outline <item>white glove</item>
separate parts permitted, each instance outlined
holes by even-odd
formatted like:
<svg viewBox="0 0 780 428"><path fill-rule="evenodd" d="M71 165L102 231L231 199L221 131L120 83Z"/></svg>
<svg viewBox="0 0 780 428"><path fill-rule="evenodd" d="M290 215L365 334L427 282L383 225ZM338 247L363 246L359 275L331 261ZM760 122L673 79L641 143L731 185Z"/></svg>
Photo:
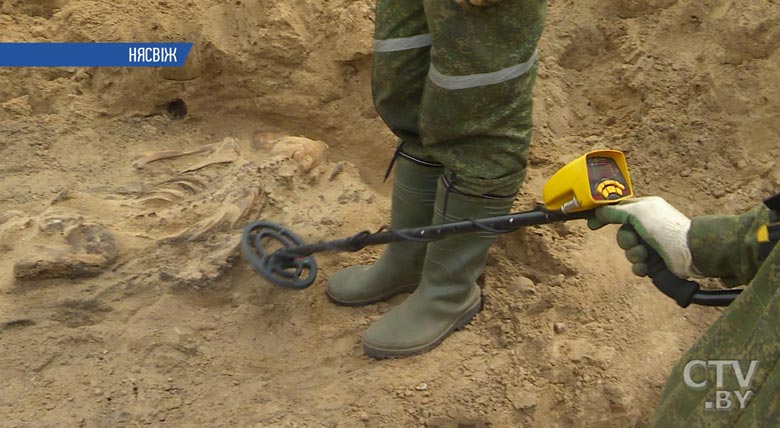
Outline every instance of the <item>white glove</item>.
<svg viewBox="0 0 780 428"><path fill-rule="evenodd" d="M620 224L632 226L633 230L627 227L621 228L617 236L619 246L626 251L626 256L633 265L633 272L641 277L647 275L647 250L641 245L640 238L658 252L671 272L681 278L702 277L693 264L687 238L691 223L690 219L660 197L644 197L631 199L618 204L599 208L595 211L596 216L588 220L588 226L592 229L597 229L607 224Z"/></svg>

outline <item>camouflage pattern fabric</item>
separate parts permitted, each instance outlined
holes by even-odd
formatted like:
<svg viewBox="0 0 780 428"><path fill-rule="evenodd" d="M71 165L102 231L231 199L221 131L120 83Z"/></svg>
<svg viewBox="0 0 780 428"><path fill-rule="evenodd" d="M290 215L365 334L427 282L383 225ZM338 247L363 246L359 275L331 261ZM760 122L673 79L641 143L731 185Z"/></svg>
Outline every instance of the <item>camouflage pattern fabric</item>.
<svg viewBox="0 0 780 428"><path fill-rule="evenodd" d="M694 218L689 236L694 262L704 273L714 276L733 277L750 283L742 293L681 359L672 371L653 419L653 427L660 428L682 427L743 428L779 426L780 420L780 310L780 247L776 247L762 264L757 259L756 229L768 220L768 209L761 207L740 216L706 216ZM717 386L717 372L714 367L690 372L696 383L706 381L706 386L695 388L686 384L684 376L685 365L694 360L708 361L721 360L739 360L742 374L746 376L751 361L757 361L757 368L747 387L740 386L737 376L729 366L723 369L723 386ZM752 390L745 408L741 409L734 390L743 395ZM729 401L717 401L717 391L729 391Z"/></svg>
<svg viewBox="0 0 780 428"><path fill-rule="evenodd" d="M693 257L693 264L704 276L721 278L731 285L746 284L752 279L759 267L760 263L758 259L758 244L756 240L756 232L760 226L767 224L769 211L763 204L742 215L726 216L701 216L693 218L688 236L688 241Z"/></svg>
<svg viewBox="0 0 780 428"><path fill-rule="evenodd" d="M514 195L525 177L532 122L532 91L536 73L535 50L543 29L546 7L546 0L505 0L482 8L449 0L378 0L376 16L373 92L377 110L388 125L406 144L403 150L414 156L443 163L449 174L456 176L454 188L468 194ZM430 46L401 49L387 48L387 41L407 40L429 34Z"/></svg>
<svg viewBox="0 0 780 428"><path fill-rule="evenodd" d="M430 61L430 42L425 46L380 52L378 47L379 41L404 39L429 35L427 23L422 0L377 0L375 26L375 51L373 56L372 83L373 99L378 112L384 121L399 138L408 143L404 147L413 154L408 147L420 145L418 121L422 96Z"/></svg>
<svg viewBox="0 0 780 428"><path fill-rule="evenodd" d="M501 0L468 0L468 4L472 5L473 6L478 6L482 7L489 6ZM464 5L466 4L466 0L454 0L460 5Z"/></svg>

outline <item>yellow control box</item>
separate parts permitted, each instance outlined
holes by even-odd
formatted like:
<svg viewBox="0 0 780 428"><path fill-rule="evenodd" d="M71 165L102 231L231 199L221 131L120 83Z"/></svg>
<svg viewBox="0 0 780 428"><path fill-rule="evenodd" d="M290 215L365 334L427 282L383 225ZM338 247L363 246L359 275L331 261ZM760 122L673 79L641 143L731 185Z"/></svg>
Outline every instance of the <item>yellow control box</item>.
<svg viewBox="0 0 780 428"><path fill-rule="evenodd" d="M612 204L634 196L625 156L621 151L613 150L600 150L587 153L571 162L559 170L548 180L543 189L543 201L546 208L551 211L559 210L565 213L571 213L590 210L602 205Z"/></svg>

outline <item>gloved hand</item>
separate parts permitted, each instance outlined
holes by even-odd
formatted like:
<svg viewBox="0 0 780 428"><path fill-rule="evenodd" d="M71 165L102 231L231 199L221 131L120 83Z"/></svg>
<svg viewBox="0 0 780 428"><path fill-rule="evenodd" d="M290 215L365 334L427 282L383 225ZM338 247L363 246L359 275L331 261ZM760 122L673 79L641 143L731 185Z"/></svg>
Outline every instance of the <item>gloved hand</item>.
<svg viewBox="0 0 780 428"><path fill-rule="evenodd" d="M691 220L660 197L643 197L625 201L617 205L606 206L596 209L595 216L588 220L588 226L593 230L600 228L607 224L623 224L617 234L618 245L625 250L627 259L632 263L632 270L635 275L642 276L647 275L648 250L640 243L640 238L658 252L671 272L681 278L702 277L693 264L687 238Z"/></svg>

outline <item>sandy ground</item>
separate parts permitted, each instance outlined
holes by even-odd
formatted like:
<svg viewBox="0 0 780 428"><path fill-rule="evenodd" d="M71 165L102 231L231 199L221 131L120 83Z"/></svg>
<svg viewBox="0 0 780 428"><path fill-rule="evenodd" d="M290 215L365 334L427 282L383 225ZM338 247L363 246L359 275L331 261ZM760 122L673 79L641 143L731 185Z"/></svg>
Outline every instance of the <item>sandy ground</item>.
<svg viewBox="0 0 780 428"><path fill-rule="evenodd" d="M337 308L324 298L324 282L337 268L376 259L382 248L318 256L322 272L314 286L299 292L277 288L261 280L235 253L241 226L256 217L284 223L310 241L376 228L388 221L388 187L380 179L395 142L372 108L369 85L373 1L220 2L215 0L110 2L105 0L0 0L0 39L20 41L192 40L199 46L188 69L172 72L153 69L0 69L0 427L234 427L645 427L672 364L719 313L718 309L678 308L644 280L633 276L614 240L614 228L591 233L581 222L529 228L501 237L491 254L482 285L487 306L471 326L429 353L409 359L377 362L362 356L359 332L403 298L363 308ZM529 177L515 205L518 210L533 206L549 174L585 150L613 147L627 152L637 194L664 196L688 215L739 212L779 188L780 86L775 84L780 65L780 6L771 1L551 0L547 29L540 47L541 67L536 92L535 132ZM198 153L145 163L155 151L192 151L207 145Z"/></svg>

